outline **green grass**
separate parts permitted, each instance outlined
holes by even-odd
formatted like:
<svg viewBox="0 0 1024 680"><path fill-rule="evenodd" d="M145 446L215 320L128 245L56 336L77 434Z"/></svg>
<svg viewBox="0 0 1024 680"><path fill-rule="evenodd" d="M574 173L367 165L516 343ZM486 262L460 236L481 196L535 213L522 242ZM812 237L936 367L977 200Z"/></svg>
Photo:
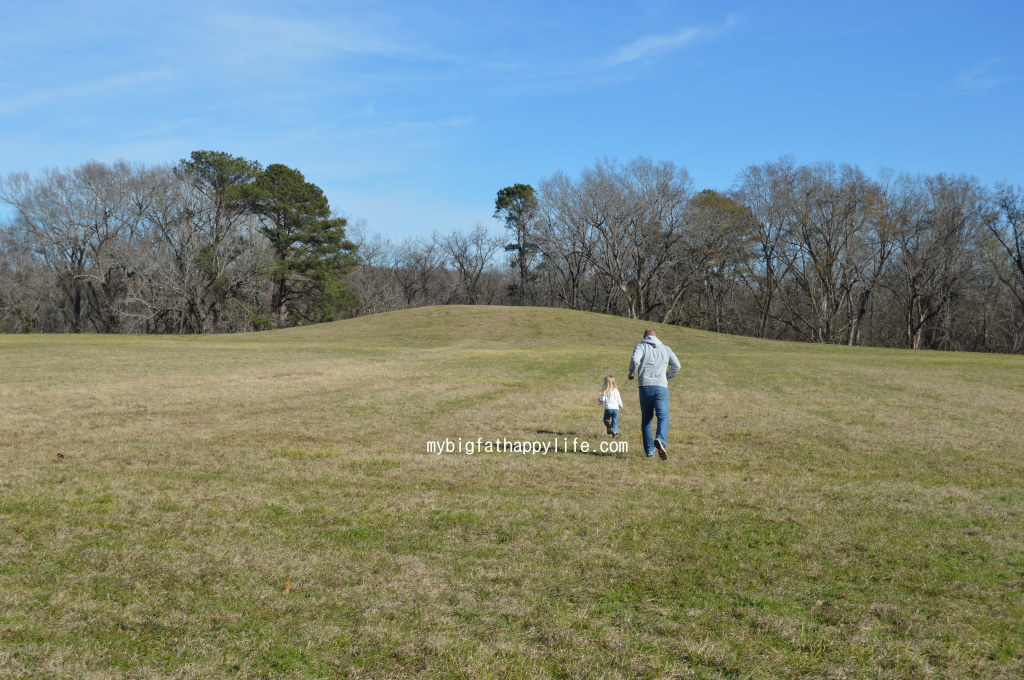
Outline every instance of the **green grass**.
<svg viewBox="0 0 1024 680"><path fill-rule="evenodd" d="M646 324L597 314L527 308L441 307L398 312L307 328L231 337L0 336L0 678L1020 678L1024 671L1024 358L777 343L664 327L662 336L678 353L684 369L673 383L670 461L642 458L635 388L624 380L629 354ZM629 455L487 453L435 455L425 452L429 439L585 440L594 447L604 438L596 396L605 373L618 376L626 403L621 424Z"/></svg>

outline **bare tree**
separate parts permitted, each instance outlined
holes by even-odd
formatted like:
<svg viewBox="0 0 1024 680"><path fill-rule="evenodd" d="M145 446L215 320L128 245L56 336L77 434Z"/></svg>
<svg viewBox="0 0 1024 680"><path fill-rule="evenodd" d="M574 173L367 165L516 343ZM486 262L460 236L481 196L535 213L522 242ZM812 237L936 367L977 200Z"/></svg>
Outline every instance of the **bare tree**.
<svg viewBox="0 0 1024 680"><path fill-rule="evenodd" d="M490 235L482 225L478 225L471 231L465 234L456 230L447 236L439 238L439 244L446 257L447 261L457 274L458 278L456 300L462 303L469 304L490 303L493 299L493 294L488 298L484 297L483 277L489 266L493 265L494 256L502 247L502 241Z"/></svg>
<svg viewBox="0 0 1024 680"><path fill-rule="evenodd" d="M870 265L869 243L872 239L872 226L879 197L879 187L866 178L859 169L847 165L838 169L829 163L799 169L791 202L790 228L786 231L790 246L783 251L789 256L788 268L800 296L782 297L788 311L787 323L806 339L826 343L842 342L852 344L857 320L857 297L868 293L865 286L871 283L866 275Z"/></svg>
<svg viewBox="0 0 1024 680"><path fill-rule="evenodd" d="M608 311L614 311L615 304L620 303L622 312L631 318L654 318L664 303L658 296L656 281L669 269L676 244L683 238L687 204L691 191L691 182L687 171L668 162L656 163L646 158L636 158L624 167L606 159L582 173L578 189L579 214L593 232L589 256L596 278L604 283L607 294ZM580 233L579 226L571 228Z"/></svg>
<svg viewBox="0 0 1024 680"><path fill-rule="evenodd" d="M797 182L797 170L792 158L784 157L776 162L750 166L741 172L736 196L754 215L758 226L755 243L756 261L745 281L758 311L756 334L760 337L768 337L771 322L779 320L779 292L788 276L793 258L786 251L787 239L792 227L792 204ZM778 328L774 327L771 334L777 336L781 334Z"/></svg>
<svg viewBox="0 0 1024 680"><path fill-rule="evenodd" d="M54 286L53 275L33 252L31 243L24 238L24 232L13 229L0 229L0 332L16 332L54 331L61 329L52 318L52 306L49 299Z"/></svg>
<svg viewBox="0 0 1024 680"><path fill-rule="evenodd" d="M598 237L596 226L602 219L598 206L584 190L582 184L575 184L562 172L540 183L539 216L537 223L537 241L542 260L539 269L548 284L548 294L551 303L561 304L574 309L593 308L592 281L595 243Z"/></svg>
<svg viewBox="0 0 1024 680"><path fill-rule="evenodd" d="M894 275L888 284L901 305L904 341L911 349L952 347L947 313L969 284L977 261L975 255L977 238L986 218L986 210L981 189L972 178L938 175L917 180L917 190L920 194L919 212L909 218L895 237Z"/></svg>
<svg viewBox="0 0 1024 680"><path fill-rule="evenodd" d="M404 307L415 307L433 304L446 304L451 301L455 288L445 267L445 252L439 243L440 237L435 233L430 239L407 238L397 246L393 274L402 294Z"/></svg>
<svg viewBox="0 0 1024 680"><path fill-rule="evenodd" d="M1016 307L1005 311L1005 331L1008 337L1005 347L1007 351L1016 352L1024 351L1024 186L998 185L992 196L994 210L985 224L990 246L987 250L990 269L1012 297Z"/></svg>
<svg viewBox="0 0 1024 680"><path fill-rule="evenodd" d="M998 277L1007 287L1024 310L1024 187L1005 185L1000 185L996 189L993 199L996 208L994 218L985 222L988 231L998 244L1000 252L1006 256L1005 265L997 269Z"/></svg>
<svg viewBox="0 0 1024 680"><path fill-rule="evenodd" d="M17 226L26 234L36 253L56 276L58 296L55 302L72 330L77 332L91 328L103 332L120 331L120 304L126 295L128 271L126 257L139 233L140 216L138 206L129 199L127 188L136 169L124 163L107 166L93 161L65 171L53 170L34 180L23 174L9 176L0 187L0 196L17 210Z"/></svg>
<svg viewBox="0 0 1024 680"><path fill-rule="evenodd" d="M365 222L359 220L350 231L353 243L357 246L359 264L348 276L349 284L357 300L356 315L371 314L404 308L403 297L395 281L395 246L391 241L378 234L368 235Z"/></svg>
<svg viewBox="0 0 1024 680"><path fill-rule="evenodd" d="M738 300L737 291L744 275L749 273L754 254L754 243L758 225L750 210L729 197L711 190L704 190L690 200L684 237L678 245L675 260L668 275L664 277L665 310L661 320L666 323L676 320L676 315L687 324L722 332L740 332L743 325L739 309L726 309ZM685 311L680 308L686 296L693 296Z"/></svg>

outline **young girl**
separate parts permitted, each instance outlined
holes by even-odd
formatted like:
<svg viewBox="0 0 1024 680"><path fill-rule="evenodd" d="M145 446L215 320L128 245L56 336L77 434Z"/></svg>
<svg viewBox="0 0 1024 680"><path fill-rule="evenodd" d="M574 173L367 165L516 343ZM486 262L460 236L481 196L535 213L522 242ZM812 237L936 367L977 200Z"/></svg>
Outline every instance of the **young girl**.
<svg viewBox="0 0 1024 680"><path fill-rule="evenodd" d="M605 377L603 390L598 399L598 403L604 405L604 410L603 421L607 431L613 438L617 437L618 431L618 421L619 411L622 407L622 400L619 391L616 386L616 381L614 377L609 375Z"/></svg>

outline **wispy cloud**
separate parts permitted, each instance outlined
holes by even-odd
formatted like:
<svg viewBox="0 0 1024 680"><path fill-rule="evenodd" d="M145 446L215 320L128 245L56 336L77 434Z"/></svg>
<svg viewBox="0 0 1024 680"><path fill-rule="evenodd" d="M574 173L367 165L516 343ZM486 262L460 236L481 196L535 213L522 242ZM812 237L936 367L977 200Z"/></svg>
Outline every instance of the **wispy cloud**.
<svg viewBox="0 0 1024 680"><path fill-rule="evenodd" d="M173 71L169 69L150 70L112 75L98 80L60 87L38 89L31 92L0 100L0 115L12 114L26 109L65 100L79 100L120 91L131 88L137 88L173 77Z"/></svg>
<svg viewBox="0 0 1024 680"><path fill-rule="evenodd" d="M414 50L408 44L395 39L379 28L366 21L354 18L317 20L270 14L219 13L205 18L206 39L210 44L219 45L222 53L236 50L243 55L250 55L254 46L262 53L280 59L295 60L320 59L343 55L395 56L412 54Z"/></svg>
<svg viewBox="0 0 1024 680"><path fill-rule="evenodd" d="M615 66L657 56L680 49L700 39L706 39L719 36L733 27L737 21L736 15L730 13L723 25L716 27L690 27L684 28L674 33L667 34L647 35L621 47L607 59L607 66Z"/></svg>
<svg viewBox="0 0 1024 680"><path fill-rule="evenodd" d="M961 93L973 95L983 94L991 90L998 85L1000 81L991 71L992 63L987 63L970 70L964 70L957 72L955 79L956 86Z"/></svg>

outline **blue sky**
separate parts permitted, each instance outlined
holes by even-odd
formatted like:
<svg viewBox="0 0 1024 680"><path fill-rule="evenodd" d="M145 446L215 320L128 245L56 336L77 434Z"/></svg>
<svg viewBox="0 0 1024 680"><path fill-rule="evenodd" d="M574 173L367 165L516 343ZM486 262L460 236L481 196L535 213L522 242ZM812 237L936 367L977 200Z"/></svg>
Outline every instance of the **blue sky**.
<svg viewBox="0 0 1024 680"><path fill-rule="evenodd" d="M397 238L497 224L491 218L496 190L516 182L535 183L559 170L574 175L600 158L670 160L689 169L697 188L728 189L745 166L791 154L799 162L853 162L872 175L884 168L915 173L966 173L990 185L1002 181L1024 185L1024 2L851 2L521 1L516 3L403 1L194 2L0 1L0 174L76 165L87 160L173 163L195 149L212 149L297 168L325 191L335 211L366 222L368 230Z"/></svg>

